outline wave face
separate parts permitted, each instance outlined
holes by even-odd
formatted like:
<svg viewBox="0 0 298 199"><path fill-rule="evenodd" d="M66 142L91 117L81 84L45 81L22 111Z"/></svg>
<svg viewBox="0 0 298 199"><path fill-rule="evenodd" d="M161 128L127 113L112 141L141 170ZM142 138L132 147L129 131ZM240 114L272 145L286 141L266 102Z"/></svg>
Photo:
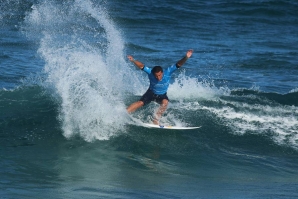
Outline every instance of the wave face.
<svg viewBox="0 0 298 199"><path fill-rule="evenodd" d="M18 191L4 192L8 196L20 196L24 188L31 197L49 196L57 198L67 195L75 198L79 195L108 195L112 197L125 196L129 197L149 195L154 197L162 195L162 191L156 190L152 192L152 187L156 183L156 179L161 180L158 184L171 192L167 197L179 195L191 187L191 192L184 193L188 196L194 196L198 194L205 196L218 196L227 192L221 186L217 179L230 184L229 194L235 197L239 195L239 188L246 186L252 187L257 186L262 192L269 187L275 188L281 184L296 183L297 153L297 119L298 112L296 103L297 93L283 95L250 90L236 90L228 92L216 89L197 83L198 87L191 89L197 89L206 96L198 99L195 92L186 94L187 98L180 99L180 93L175 91L175 82L172 87L171 104L162 121L185 126L203 126L198 130L181 131L158 129L149 129L131 124L124 125L122 130L114 131L112 137L102 137L101 131L105 135L110 136L99 123L93 124L103 128L85 136L79 129L74 129L70 139L65 133L65 124L63 119L57 120L61 113L61 104L46 88L38 86L27 86L12 90L0 90L1 102L1 149L0 154L3 158L0 163L4 167L0 172L4 179L0 182L3 187L13 186ZM133 115L146 121L156 107L155 103L150 105ZM290 196L295 195L295 184L284 191ZM42 179L44 183L40 186L44 191L31 190L31 186L37 186ZM18 177L18 184L6 183L12 176ZM199 182L209 186L199 186L199 193L196 188ZM132 175L145 182L133 181ZM78 190L74 193L69 192L69 188ZM190 186L185 187L185 182L192 182ZM182 182L183 186L179 185L179 190L175 184ZM216 187L221 187L215 192L211 191ZM255 194L259 196L259 192L250 192Z"/></svg>

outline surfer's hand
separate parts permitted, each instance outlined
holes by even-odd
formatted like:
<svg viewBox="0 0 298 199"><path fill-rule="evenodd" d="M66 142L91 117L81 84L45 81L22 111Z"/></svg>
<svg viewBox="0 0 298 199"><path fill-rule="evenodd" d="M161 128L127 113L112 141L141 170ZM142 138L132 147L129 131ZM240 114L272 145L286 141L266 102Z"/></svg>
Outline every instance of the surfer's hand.
<svg viewBox="0 0 298 199"><path fill-rule="evenodd" d="M192 56L193 50L191 49L189 50L188 50L186 54L187 58L190 58Z"/></svg>
<svg viewBox="0 0 298 199"><path fill-rule="evenodd" d="M127 56L130 61L133 62L134 60L134 58L130 55Z"/></svg>
<svg viewBox="0 0 298 199"><path fill-rule="evenodd" d="M130 55L127 56L130 61L136 65L139 69L143 70L144 68L144 64L141 62L136 60Z"/></svg>

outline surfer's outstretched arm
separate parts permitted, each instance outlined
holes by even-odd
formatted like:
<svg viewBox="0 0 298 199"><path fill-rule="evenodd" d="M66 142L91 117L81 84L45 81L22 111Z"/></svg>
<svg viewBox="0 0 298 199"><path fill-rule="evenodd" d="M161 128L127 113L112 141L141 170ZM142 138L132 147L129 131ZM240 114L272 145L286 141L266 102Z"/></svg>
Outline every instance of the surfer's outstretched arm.
<svg viewBox="0 0 298 199"><path fill-rule="evenodd" d="M189 50L188 50L185 56L186 57L184 57L176 63L176 65L178 68L182 66L187 60L189 58L192 56L193 50L191 49Z"/></svg>
<svg viewBox="0 0 298 199"><path fill-rule="evenodd" d="M130 55L127 56L130 61L136 65L139 69L143 69L144 68L144 64L141 62L136 60Z"/></svg>

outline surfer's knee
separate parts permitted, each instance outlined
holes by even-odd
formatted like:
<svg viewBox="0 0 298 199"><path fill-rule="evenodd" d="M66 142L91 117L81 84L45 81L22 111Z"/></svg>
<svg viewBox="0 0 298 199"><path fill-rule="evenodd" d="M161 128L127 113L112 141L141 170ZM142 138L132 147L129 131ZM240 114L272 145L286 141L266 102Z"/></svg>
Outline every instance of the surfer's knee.
<svg viewBox="0 0 298 199"><path fill-rule="evenodd" d="M167 99L163 99L161 105L163 106L167 106L168 104L168 100Z"/></svg>
<svg viewBox="0 0 298 199"><path fill-rule="evenodd" d="M144 102L143 101L139 101L137 102L139 107L140 107L144 106Z"/></svg>
<svg viewBox="0 0 298 199"><path fill-rule="evenodd" d="M139 101L135 102L128 107L126 108L128 109L126 109L128 113L132 113L133 112L144 105L144 102L142 101Z"/></svg>

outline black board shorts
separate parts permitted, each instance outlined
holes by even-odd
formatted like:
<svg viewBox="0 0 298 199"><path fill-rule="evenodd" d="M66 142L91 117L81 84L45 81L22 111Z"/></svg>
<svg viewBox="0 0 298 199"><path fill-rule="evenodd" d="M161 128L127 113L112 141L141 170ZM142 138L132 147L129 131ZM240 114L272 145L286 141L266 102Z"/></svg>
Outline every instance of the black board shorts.
<svg viewBox="0 0 298 199"><path fill-rule="evenodd" d="M167 98L167 93L160 95L154 94L152 90L148 89L144 95L140 98L140 102L141 100L144 104L145 105L151 102L152 101L154 101L160 104L161 104L163 99L165 99L169 101L168 96Z"/></svg>

